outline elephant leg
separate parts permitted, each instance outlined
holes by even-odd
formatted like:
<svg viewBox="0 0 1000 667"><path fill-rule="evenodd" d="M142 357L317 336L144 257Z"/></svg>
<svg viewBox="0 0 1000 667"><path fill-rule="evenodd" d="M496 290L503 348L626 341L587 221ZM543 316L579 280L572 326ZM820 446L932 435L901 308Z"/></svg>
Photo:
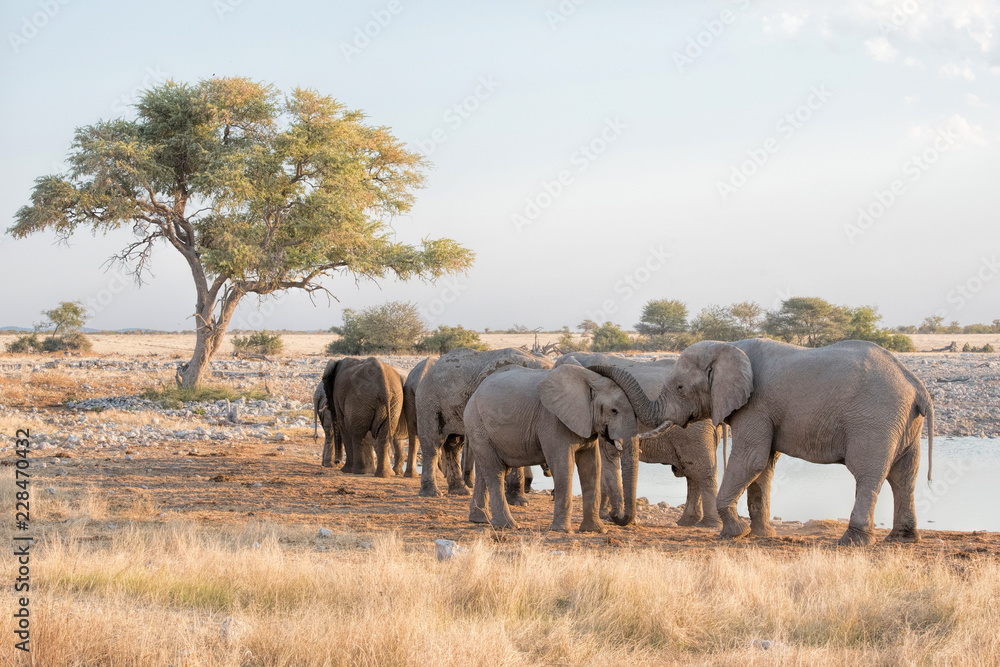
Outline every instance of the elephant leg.
<svg viewBox="0 0 1000 667"><path fill-rule="evenodd" d="M340 471L350 474L354 472L356 447L355 446L352 439L353 435L346 432L342 432L342 445L344 452L344 464Z"/></svg>
<svg viewBox="0 0 1000 667"><path fill-rule="evenodd" d="M894 500L894 510L893 527L889 535L885 538L885 542L918 542L920 537L916 525L916 519L914 499L914 488L919 466L919 438L891 467L887 476Z"/></svg>
<svg viewBox="0 0 1000 667"><path fill-rule="evenodd" d="M693 526L702 520L703 515L702 496L700 486L697 479L691 476L685 476L687 492L684 511L677 522L677 526Z"/></svg>
<svg viewBox="0 0 1000 667"><path fill-rule="evenodd" d="M507 467L500 467L499 470L487 472L481 469L479 475L486 478L485 482L489 496L489 501L491 517L490 522L495 529L516 529L520 527L513 517L507 504L504 492L504 480L508 471Z"/></svg>
<svg viewBox="0 0 1000 667"><path fill-rule="evenodd" d="M392 467L393 473L397 476L401 476L403 472L404 460L405 440L393 437L392 442L392 450L393 456Z"/></svg>
<svg viewBox="0 0 1000 667"><path fill-rule="evenodd" d="M390 448L390 441L380 438L375 442L375 461L376 467L374 473L375 477L384 478L389 477L392 470L392 467L389 461Z"/></svg>
<svg viewBox="0 0 1000 667"><path fill-rule="evenodd" d="M747 492L748 509L751 521L751 535L765 537L773 537L777 534L770 522L771 513L770 504L771 488L773 477L774 467L779 454L775 451L771 455L766 467L748 487Z"/></svg>
<svg viewBox="0 0 1000 667"><path fill-rule="evenodd" d="M443 438L436 414L427 415L423 413L418 413L418 433L421 455L421 481L419 495L423 497L438 497L439 493L435 477L439 462L439 450L443 442Z"/></svg>
<svg viewBox="0 0 1000 667"><path fill-rule="evenodd" d="M558 453L558 458L545 456L550 463L554 486L553 498L554 502L554 515L550 530L573 533L570 522L572 503L572 494L573 474L575 466L575 453L571 447L567 447L564 451Z"/></svg>
<svg viewBox="0 0 1000 667"><path fill-rule="evenodd" d="M485 480L485 476L481 475L476 478L470 503L470 510L469 521L476 523L489 523L491 518L487 508L490 501L489 491Z"/></svg>
<svg viewBox="0 0 1000 667"><path fill-rule="evenodd" d="M475 482L474 461L475 458L470 446L463 447L461 458L461 463L464 483L470 488L474 487Z"/></svg>
<svg viewBox="0 0 1000 667"><path fill-rule="evenodd" d="M848 528L840 539L839 544L843 546L867 546L877 541L874 531L874 510L880 488L884 480L882 476L856 476L856 501L850 517Z"/></svg>
<svg viewBox="0 0 1000 667"><path fill-rule="evenodd" d="M471 491L466 485L463 476L459 458L460 453L464 445L464 436L454 435L449 436L443 448L444 468L445 475L448 483L448 491L449 495L470 495Z"/></svg>
<svg viewBox="0 0 1000 667"><path fill-rule="evenodd" d="M578 470L582 489L583 519L578 529L582 532L590 532L605 533L606 529L599 517L601 470L601 464L599 450L599 445L595 442L593 446L578 450L576 454L576 466Z"/></svg>
<svg viewBox="0 0 1000 667"><path fill-rule="evenodd" d="M751 422L745 421L738 422L739 429L733 429L733 440L732 449L716 503L717 510L723 525L719 536L727 538L735 538L747 535L750 529L749 523L737 515L737 501L753 480L764 470L770 459L773 433L771 425L761 420Z"/></svg>
<svg viewBox="0 0 1000 667"><path fill-rule="evenodd" d="M324 441L322 453L322 460L321 465L324 467L332 467L335 463L333 459L334 439L333 426L330 419L326 415L325 410L321 419L324 432Z"/></svg>
<svg viewBox="0 0 1000 667"><path fill-rule="evenodd" d="M505 479L505 487L506 499L509 505L524 506L528 506L528 500L525 494L524 483L525 481L523 467L515 467L510 470Z"/></svg>
<svg viewBox="0 0 1000 667"><path fill-rule="evenodd" d="M339 423L335 422L333 426L334 456L333 464L338 464L345 461L345 456L343 436Z"/></svg>
<svg viewBox="0 0 1000 667"><path fill-rule="evenodd" d="M375 473L375 444L366 436L357 436L355 440L356 446L354 474L361 475L367 475Z"/></svg>
<svg viewBox="0 0 1000 667"><path fill-rule="evenodd" d="M415 433L408 433L408 446L406 464L404 475L406 477L411 478L415 476L415 462L418 443Z"/></svg>
<svg viewBox="0 0 1000 667"><path fill-rule="evenodd" d="M703 517L696 525L700 527L711 528L717 528L721 527L722 523L716 507L717 489L717 475L714 463L710 470L703 475L694 477L696 479L701 495L703 511Z"/></svg>

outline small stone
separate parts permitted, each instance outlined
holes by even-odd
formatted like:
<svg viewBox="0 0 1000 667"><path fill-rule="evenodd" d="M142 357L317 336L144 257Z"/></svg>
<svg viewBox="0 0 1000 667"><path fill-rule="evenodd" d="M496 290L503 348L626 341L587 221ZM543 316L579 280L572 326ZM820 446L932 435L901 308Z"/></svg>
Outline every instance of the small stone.
<svg viewBox="0 0 1000 667"><path fill-rule="evenodd" d="M454 541L450 540L439 539L435 540L436 550L436 556L439 561L448 560L458 555L468 551L466 548L459 545Z"/></svg>
<svg viewBox="0 0 1000 667"><path fill-rule="evenodd" d="M50 494L54 494L56 493L56 489L53 487L49 487L46 491Z"/></svg>
<svg viewBox="0 0 1000 667"><path fill-rule="evenodd" d="M318 532L317 537L322 538L330 538L333 536L333 532L331 530L324 528L320 528Z"/></svg>
<svg viewBox="0 0 1000 667"><path fill-rule="evenodd" d="M126 461L130 461L134 460L132 455L130 454L129 454L125 456L125 459Z"/></svg>

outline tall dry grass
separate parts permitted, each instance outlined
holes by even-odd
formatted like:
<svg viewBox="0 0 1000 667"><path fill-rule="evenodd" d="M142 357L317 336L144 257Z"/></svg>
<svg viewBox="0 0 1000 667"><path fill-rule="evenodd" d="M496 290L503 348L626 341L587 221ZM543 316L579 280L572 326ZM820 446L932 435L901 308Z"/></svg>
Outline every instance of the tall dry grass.
<svg viewBox="0 0 1000 667"><path fill-rule="evenodd" d="M653 551L614 549L554 555L541 541L499 546L490 542L471 543L469 552L450 561L436 562L431 548L408 547L393 533L369 537L370 546L351 533L316 540L313 528L258 524L220 529L187 523L128 523L98 540L88 538L87 522L74 522L46 533L34 556L33 637L35 665L291 665L752 664L1000 664L1000 568L995 561L955 563L918 561L902 551L874 557L863 551L814 551L791 557L762 551L721 549L711 554L677 558ZM12 572L12 556L3 549L0 569ZM779 643L768 651L751 644L756 638ZM5 613L0 632L10 638L11 620ZM332 546L329 551L313 552L313 542ZM9 640L0 649L10 655Z"/></svg>

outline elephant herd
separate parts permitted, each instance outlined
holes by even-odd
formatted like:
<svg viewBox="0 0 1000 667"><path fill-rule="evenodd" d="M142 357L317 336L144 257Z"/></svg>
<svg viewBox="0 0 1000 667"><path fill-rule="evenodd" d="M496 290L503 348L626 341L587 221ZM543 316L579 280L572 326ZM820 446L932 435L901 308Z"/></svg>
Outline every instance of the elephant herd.
<svg viewBox="0 0 1000 667"><path fill-rule="evenodd" d="M575 469L582 487L583 517L578 530L605 532L604 519L624 527L634 521L639 462L667 464L687 482L687 503L678 524L721 528L722 537L775 535L770 522L770 487L775 463L780 453L818 463L844 463L857 480L855 506L840 544L865 545L875 541L873 509L883 482L888 480L894 499L893 528L886 541L918 541L914 495L924 418L928 424L929 453L933 446L933 406L927 389L891 353L873 344L854 340L812 350L767 339L752 339L729 343L705 341L690 346L678 358L641 362L613 355L572 353L553 360L513 348L481 352L462 348L421 362L406 375L374 358L329 361L314 395L315 412L324 429L323 466L343 462L344 473L415 476L416 446L420 444L420 496L438 496L438 472L443 473L450 494L471 496L469 519L506 530L519 527L509 506L526 504L532 466L540 465L552 475L554 488L553 530L571 532L572 481ZM729 430L733 448L717 494L717 449ZM747 492L750 524L736 514L736 503Z"/></svg>

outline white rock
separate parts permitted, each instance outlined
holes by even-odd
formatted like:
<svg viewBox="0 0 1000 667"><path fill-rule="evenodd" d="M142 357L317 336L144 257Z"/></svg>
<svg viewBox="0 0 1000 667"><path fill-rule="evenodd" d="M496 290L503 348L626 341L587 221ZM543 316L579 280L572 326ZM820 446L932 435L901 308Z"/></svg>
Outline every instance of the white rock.
<svg viewBox="0 0 1000 667"><path fill-rule="evenodd" d="M318 532L317 537L322 538L330 538L333 536L333 532L331 530L324 528L320 528Z"/></svg>
<svg viewBox="0 0 1000 667"><path fill-rule="evenodd" d="M468 551L466 548L459 545L454 541L450 540L439 539L435 540L436 550L436 556L439 561L447 560Z"/></svg>

